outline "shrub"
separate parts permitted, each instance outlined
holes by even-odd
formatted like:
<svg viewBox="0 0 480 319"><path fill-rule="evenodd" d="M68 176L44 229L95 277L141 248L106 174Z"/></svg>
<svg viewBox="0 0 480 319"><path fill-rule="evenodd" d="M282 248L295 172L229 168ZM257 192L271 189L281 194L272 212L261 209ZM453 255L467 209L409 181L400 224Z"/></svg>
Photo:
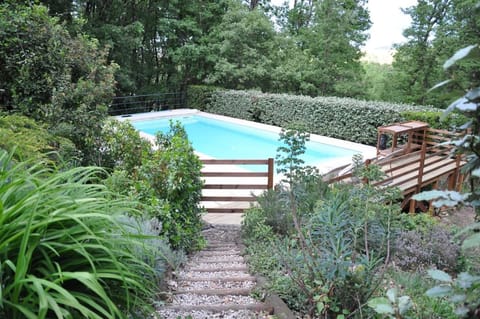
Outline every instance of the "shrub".
<svg viewBox="0 0 480 319"><path fill-rule="evenodd" d="M206 109L207 105L209 105L212 94L216 91L221 89L213 86L199 85L192 85L188 87L187 96L187 104L188 108L197 109L203 111Z"/></svg>
<svg viewBox="0 0 480 319"><path fill-rule="evenodd" d="M273 231L271 226L267 225L263 210L256 207L254 207L247 210L246 211L243 218L241 223L242 229L242 234L248 243L253 243L261 241L267 241L273 237Z"/></svg>
<svg viewBox="0 0 480 319"><path fill-rule="evenodd" d="M436 111L407 111L401 112L402 116L407 120L416 120L428 123L431 128L440 129L450 130L459 128L469 120L466 117L459 113L453 113L444 119L442 119L443 110Z"/></svg>
<svg viewBox="0 0 480 319"><path fill-rule="evenodd" d="M202 211L199 205L203 183L201 179L201 171L202 163L195 154L183 127L178 122L171 124L170 132L166 133L159 132L156 137L157 148L149 157L145 159L138 173L139 190L148 192L158 199L160 209L156 212L156 216L162 223L161 235L165 236L173 249L183 249L190 251L199 248L202 244L200 233L202 225L201 217Z"/></svg>
<svg viewBox="0 0 480 319"><path fill-rule="evenodd" d="M10 156L2 152L0 159L0 274L1 289L0 317L5 318L126 318L127 313L135 312L140 309L149 310L149 299L154 291L155 275L152 268L137 258L134 250L146 245L127 232L118 220L122 213L136 214L132 205L122 199L114 199L105 187L96 183L100 170L93 168L78 168L58 173L54 171L42 169L38 164L28 169L24 163L12 164Z"/></svg>
<svg viewBox="0 0 480 319"><path fill-rule="evenodd" d="M416 271L423 270L433 267L444 270L451 271L456 270L459 254L460 247L452 241L452 236L446 229L440 226L434 226L424 232L414 230L401 232L395 242L395 264L403 270L412 270Z"/></svg>
<svg viewBox="0 0 480 319"><path fill-rule="evenodd" d="M375 146L377 139L377 127L406 119L401 112L412 111L422 112L426 111L437 112L436 108L381 102L370 102L347 98L327 97L319 97L315 98L282 94L269 94L252 91L216 91L211 94L210 100L204 104L206 111L223 115L249 120L253 120L286 128L292 123L304 123L308 132Z"/></svg>
<svg viewBox="0 0 480 319"><path fill-rule="evenodd" d="M145 139L141 137L139 132L134 128L132 124L126 121L122 122L112 119L107 119L103 126L101 136L98 140L96 160L96 164L103 167L112 169L115 168L125 170L131 175L135 174L134 170L141 166L142 162L142 158L146 157L151 148L151 144Z"/></svg>
<svg viewBox="0 0 480 319"><path fill-rule="evenodd" d="M20 115L0 115L0 148L12 153L15 148L13 155L15 159L20 161L29 159L46 160L51 160L58 164L62 162L66 165L75 165L78 159L78 153L72 142L65 138L59 137L52 134L42 125L27 117Z"/></svg>

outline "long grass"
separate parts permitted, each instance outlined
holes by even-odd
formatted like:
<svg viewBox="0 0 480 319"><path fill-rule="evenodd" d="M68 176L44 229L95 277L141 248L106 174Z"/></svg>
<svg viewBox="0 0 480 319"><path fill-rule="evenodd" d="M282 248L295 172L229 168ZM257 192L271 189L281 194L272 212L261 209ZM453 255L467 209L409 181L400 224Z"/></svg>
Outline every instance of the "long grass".
<svg viewBox="0 0 480 319"><path fill-rule="evenodd" d="M135 257L135 247L144 244L131 236L119 222L119 216L133 211L133 206L124 201L114 199L105 187L96 183L100 170L96 168L78 168L62 172L47 170L38 165L14 164L9 154L0 151L0 318L124 318L127 314L140 309L148 309L149 298L153 292L154 274L152 268Z"/></svg>

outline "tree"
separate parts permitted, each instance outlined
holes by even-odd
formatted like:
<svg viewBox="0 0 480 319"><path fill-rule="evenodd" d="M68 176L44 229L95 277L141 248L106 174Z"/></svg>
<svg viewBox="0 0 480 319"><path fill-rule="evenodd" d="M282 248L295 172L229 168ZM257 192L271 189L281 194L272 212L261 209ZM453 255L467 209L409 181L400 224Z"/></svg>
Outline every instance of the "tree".
<svg viewBox="0 0 480 319"><path fill-rule="evenodd" d="M479 40L478 30L480 26L479 17L470 13L475 4L475 0L420 0L417 5L403 10L412 17L412 24L404 33L408 40L405 44L397 46L397 51L393 65L393 72L386 85L386 95L388 99L398 102L421 104L430 104L440 107L446 107L454 97L459 95L462 89L462 85L471 80L476 74L466 70L467 65L478 66L478 62L466 62L462 61L455 67L456 81L449 84L447 88L438 94L429 93L428 89L441 80L443 72L441 66L444 60L453 54L457 48Z"/></svg>
<svg viewBox="0 0 480 319"><path fill-rule="evenodd" d="M304 75L303 82L311 83L312 91L302 92L311 95L330 95L356 97L362 95L361 81L363 74L363 70L359 60L362 55L360 48L367 39L366 31L370 26L369 14L365 6L366 2L362 0L348 0L344 1L325 0L315 2L314 7L313 25L301 31L299 37L302 48L310 61L309 72Z"/></svg>
<svg viewBox="0 0 480 319"><path fill-rule="evenodd" d="M4 89L3 100L6 108L23 114L48 124L49 130L70 139L83 154L84 163L92 163L91 155L95 152L92 140L99 136L103 119L107 117L107 106L113 96L114 83L114 72L118 66L106 62L107 51L100 49L98 42L90 37L82 35L71 37L64 27L58 23L58 19L49 17L46 7L37 5L29 6L8 3L0 5L0 43L4 44L0 48L0 87Z"/></svg>
<svg viewBox="0 0 480 319"><path fill-rule="evenodd" d="M274 65L271 55L274 49L275 30L273 24L260 8L253 10L242 4L232 1L227 12L223 17L222 21L217 27L213 29L209 41L212 47L210 55L215 62L212 73L206 79L207 83L221 86L231 89L247 89L258 88L264 90L270 90L271 73Z"/></svg>

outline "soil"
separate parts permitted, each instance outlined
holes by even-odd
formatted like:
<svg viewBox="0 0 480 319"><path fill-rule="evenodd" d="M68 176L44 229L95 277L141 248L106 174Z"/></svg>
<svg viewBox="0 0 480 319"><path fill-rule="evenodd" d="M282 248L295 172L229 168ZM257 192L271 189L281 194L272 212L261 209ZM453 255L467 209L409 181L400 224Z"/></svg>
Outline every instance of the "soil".
<svg viewBox="0 0 480 319"><path fill-rule="evenodd" d="M452 226L456 227L461 228L468 226L475 222L475 210L471 207L461 207L463 208L452 209L446 210L439 213L438 215L440 222L448 226Z"/></svg>

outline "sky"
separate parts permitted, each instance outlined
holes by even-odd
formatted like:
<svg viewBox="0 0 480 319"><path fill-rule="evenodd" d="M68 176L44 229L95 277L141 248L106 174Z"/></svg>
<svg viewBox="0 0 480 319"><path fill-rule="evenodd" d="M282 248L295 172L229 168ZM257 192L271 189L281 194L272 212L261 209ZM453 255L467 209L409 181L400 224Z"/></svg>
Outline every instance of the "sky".
<svg viewBox="0 0 480 319"><path fill-rule="evenodd" d="M368 0L368 6L372 23L370 30L370 39L366 42L365 51L375 52L378 51L389 51L393 44L405 41L405 39L402 34L403 30L410 25L410 17L401 12L401 8L409 7L416 4L417 0ZM278 5L282 4L285 0L272 0L272 4Z"/></svg>
<svg viewBox="0 0 480 319"><path fill-rule="evenodd" d="M396 43L400 43L406 41L402 34L404 29L410 26L411 19L408 15L402 13L401 9L415 5L418 0L369 0L368 3L372 25L370 29L370 39L366 42L365 49L367 51L387 50L391 49L392 45Z"/></svg>

